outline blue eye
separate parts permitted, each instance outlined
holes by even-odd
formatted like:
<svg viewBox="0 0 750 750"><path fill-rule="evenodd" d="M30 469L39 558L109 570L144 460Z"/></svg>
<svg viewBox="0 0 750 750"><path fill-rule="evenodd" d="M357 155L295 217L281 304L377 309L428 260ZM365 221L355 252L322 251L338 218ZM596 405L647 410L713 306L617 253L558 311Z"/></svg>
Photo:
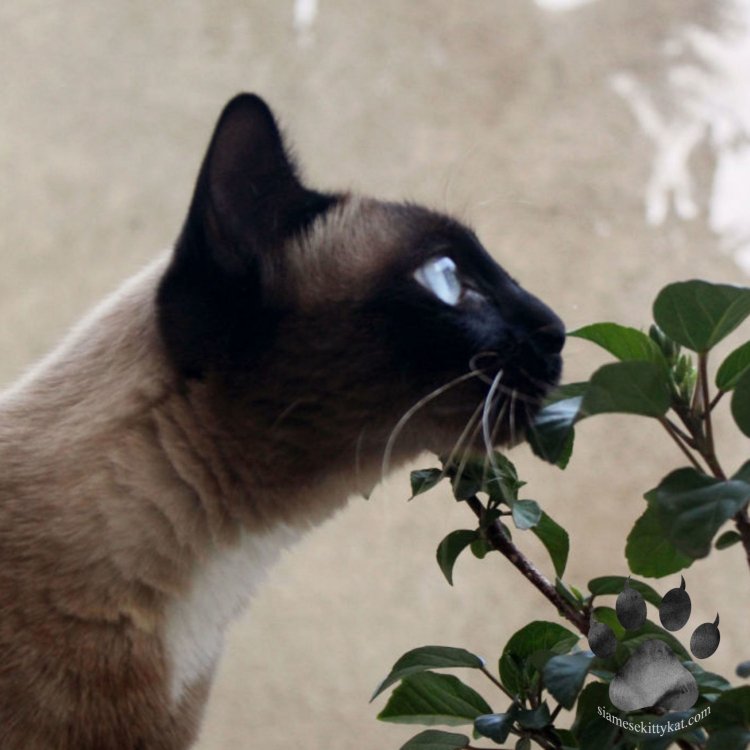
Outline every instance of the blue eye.
<svg viewBox="0 0 750 750"><path fill-rule="evenodd" d="M446 256L438 258L431 259L414 272L414 277L421 285L432 293L445 304L455 306L461 298L463 287L458 275L456 266L453 260Z"/></svg>

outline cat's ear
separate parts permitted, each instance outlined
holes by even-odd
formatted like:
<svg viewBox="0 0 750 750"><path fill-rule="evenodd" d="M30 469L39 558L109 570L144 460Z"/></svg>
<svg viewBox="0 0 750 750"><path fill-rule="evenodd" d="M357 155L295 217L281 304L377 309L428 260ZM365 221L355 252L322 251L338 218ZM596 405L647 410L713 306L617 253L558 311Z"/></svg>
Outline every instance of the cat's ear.
<svg viewBox="0 0 750 750"><path fill-rule="evenodd" d="M227 104L219 119L212 137L201 169L181 243L203 244L202 251L209 253L224 271L230 273L244 273L257 259L258 254L268 251L299 229L311 207L311 193L302 186L271 110L261 98L252 94L239 94Z"/></svg>
<svg viewBox="0 0 750 750"><path fill-rule="evenodd" d="M278 285L283 283L284 241L300 231L336 201L334 197L306 189L301 183L269 107L257 95L241 94L229 102L220 117L200 171L190 209L171 262L159 286L157 297L159 324L166 347L179 370L188 377L201 377L206 371L248 367L272 337L274 322L279 313L275 301Z"/></svg>

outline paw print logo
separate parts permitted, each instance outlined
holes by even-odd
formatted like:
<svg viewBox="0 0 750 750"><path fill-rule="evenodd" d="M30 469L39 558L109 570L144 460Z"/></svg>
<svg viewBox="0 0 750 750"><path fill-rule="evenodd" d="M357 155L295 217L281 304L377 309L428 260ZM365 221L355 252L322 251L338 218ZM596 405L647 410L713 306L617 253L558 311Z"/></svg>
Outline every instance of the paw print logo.
<svg viewBox="0 0 750 750"><path fill-rule="evenodd" d="M638 645L610 683L609 697L613 705L626 712L649 708L659 708L670 711L685 710L692 707L698 699L698 688L694 677L683 665L665 641L654 638L644 641ZM670 590L663 598L659 607L659 615L662 627L673 632L685 627L691 613L691 600L682 577L680 587ZM625 630L637 630L646 623L646 604L641 594L627 580L616 602L617 619ZM714 622L701 624L693 632L690 643L690 651L696 659L706 659L717 650L720 640L718 613ZM607 624L592 620L588 634L589 647L596 656L607 659L615 655L618 639Z"/></svg>

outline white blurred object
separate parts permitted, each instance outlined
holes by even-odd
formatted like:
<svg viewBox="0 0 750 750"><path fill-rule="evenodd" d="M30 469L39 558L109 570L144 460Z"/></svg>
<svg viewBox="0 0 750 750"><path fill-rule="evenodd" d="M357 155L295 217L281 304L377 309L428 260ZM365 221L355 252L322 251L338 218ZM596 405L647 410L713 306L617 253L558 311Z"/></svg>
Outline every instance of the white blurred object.
<svg viewBox="0 0 750 750"><path fill-rule="evenodd" d="M664 50L668 56L691 56L696 62L676 62L667 69L668 102L661 101L630 73L622 72L612 78L612 87L629 105L641 128L655 146L652 170L645 196L647 222L656 225L663 224L672 209L679 219L692 219L698 214L689 159L698 145L705 144L714 151L715 164L707 207L709 226L743 271L750 276L750 206L746 197L750 194L750 0L732 0L726 3L727 17L732 19L722 32L716 33L696 26L688 27L670 41Z"/></svg>
<svg viewBox="0 0 750 750"><path fill-rule="evenodd" d="M294 0L294 28L297 33L300 43L306 44L312 41L312 28L317 17L319 8L318 5L318 0Z"/></svg>
<svg viewBox="0 0 750 750"><path fill-rule="evenodd" d="M534 0L537 5L545 10L558 12L571 10L595 1L596 0Z"/></svg>

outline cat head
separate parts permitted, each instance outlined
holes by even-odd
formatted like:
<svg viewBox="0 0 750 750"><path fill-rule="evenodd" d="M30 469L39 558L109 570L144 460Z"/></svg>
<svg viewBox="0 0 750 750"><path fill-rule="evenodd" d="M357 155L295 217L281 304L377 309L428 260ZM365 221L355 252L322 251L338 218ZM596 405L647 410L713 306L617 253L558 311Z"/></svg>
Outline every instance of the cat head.
<svg viewBox="0 0 750 750"><path fill-rule="evenodd" d="M384 453L403 460L424 449L446 454L463 438L462 448L481 445L482 432L497 445L517 439L560 374L564 329L560 319L494 261L471 230L454 219L419 206L309 189L302 183L269 108L258 96L243 94L230 101L219 119L200 172L188 216L157 295L160 331L174 369L185 388L200 389L223 414L225 428L241 436L259 432L297 465L382 460Z"/></svg>

